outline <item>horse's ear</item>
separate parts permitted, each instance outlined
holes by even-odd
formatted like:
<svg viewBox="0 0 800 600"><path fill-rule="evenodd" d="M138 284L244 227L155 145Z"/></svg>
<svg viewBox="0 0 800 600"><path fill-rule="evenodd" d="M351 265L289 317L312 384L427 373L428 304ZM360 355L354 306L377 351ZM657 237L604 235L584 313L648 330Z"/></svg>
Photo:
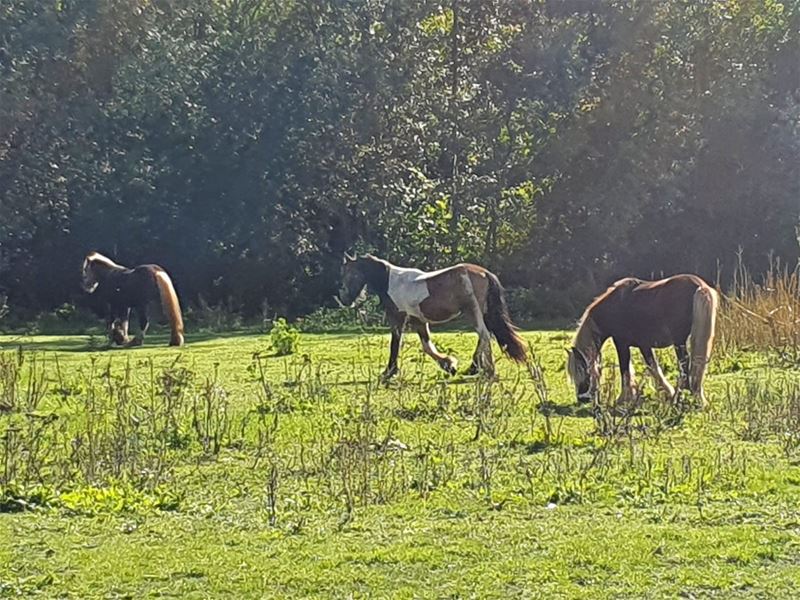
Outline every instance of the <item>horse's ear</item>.
<svg viewBox="0 0 800 600"><path fill-rule="evenodd" d="M357 257L349 255L346 251L344 254L343 260L343 264L345 264L348 262L352 262L356 260L356 258Z"/></svg>

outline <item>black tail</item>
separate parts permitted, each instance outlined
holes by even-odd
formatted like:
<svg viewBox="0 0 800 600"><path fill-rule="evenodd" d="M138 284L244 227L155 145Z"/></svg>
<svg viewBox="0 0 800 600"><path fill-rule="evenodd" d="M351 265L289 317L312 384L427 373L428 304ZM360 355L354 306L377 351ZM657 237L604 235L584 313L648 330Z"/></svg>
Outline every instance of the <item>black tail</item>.
<svg viewBox="0 0 800 600"><path fill-rule="evenodd" d="M487 273L489 284L487 298L487 310L484 316L484 322L489 330L496 338L504 353L517 362L525 362L527 357L526 347L523 340L516 332L516 328L511 322L506 303L503 289L497 277L491 273Z"/></svg>

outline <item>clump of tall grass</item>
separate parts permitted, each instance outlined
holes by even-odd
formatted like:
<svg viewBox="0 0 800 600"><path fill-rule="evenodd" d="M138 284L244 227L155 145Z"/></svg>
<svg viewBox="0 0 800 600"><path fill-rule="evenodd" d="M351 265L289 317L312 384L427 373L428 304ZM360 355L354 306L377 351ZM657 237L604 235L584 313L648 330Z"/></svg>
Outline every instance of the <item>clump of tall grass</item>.
<svg viewBox="0 0 800 600"><path fill-rule="evenodd" d="M720 307L718 328L720 345L723 350L736 349L778 350L796 357L800 356L800 264L791 269L776 259L771 260L768 270L759 276L753 276L740 259L734 274L732 287Z"/></svg>

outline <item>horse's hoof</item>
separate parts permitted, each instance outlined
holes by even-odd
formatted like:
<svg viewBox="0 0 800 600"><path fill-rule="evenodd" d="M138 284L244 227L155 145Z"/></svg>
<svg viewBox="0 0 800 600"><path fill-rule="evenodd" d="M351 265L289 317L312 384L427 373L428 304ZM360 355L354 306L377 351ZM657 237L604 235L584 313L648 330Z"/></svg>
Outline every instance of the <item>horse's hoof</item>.
<svg viewBox="0 0 800 600"><path fill-rule="evenodd" d="M392 367L394 368L384 370L380 377L381 382L387 382L398 373L399 369L396 367Z"/></svg>
<svg viewBox="0 0 800 600"><path fill-rule="evenodd" d="M453 376L457 373L457 366L458 362L456 358L451 357L447 357L439 363L440 366L448 375Z"/></svg>
<svg viewBox="0 0 800 600"><path fill-rule="evenodd" d="M472 363L468 370L464 374L470 376L478 375L480 372L480 367L474 363Z"/></svg>

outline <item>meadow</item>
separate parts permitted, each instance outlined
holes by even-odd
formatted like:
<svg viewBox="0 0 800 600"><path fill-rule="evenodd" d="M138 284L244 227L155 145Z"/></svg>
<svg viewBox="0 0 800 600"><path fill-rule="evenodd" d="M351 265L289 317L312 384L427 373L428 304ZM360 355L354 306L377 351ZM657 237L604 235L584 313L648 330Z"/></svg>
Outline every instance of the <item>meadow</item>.
<svg viewBox="0 0 800 600"><path fill-rule="evenodd" d="M499 379L444 375L409 336L401 356L401 376L386 386L378 381L388 353L388 335L376 332L302 334L296 353L278 357L267 335L255 333L192 335L183 349L166 348L166 337L154 336L143 349L103 350L96 336L2 336L0 340L0 596L84 597L657 597L786 597L800 594L800 367L790 349L748 350L719 339L708 380L709 411L697 411L689 401L666 402L641 375L642 407L629 415L575 403L562 367L571 333L556 329L523 332L535 355L526 367L498 359ZM472 332L452 331L433 334L437 344L467 362L476 341ZM617 391L612 352L606 352L602 403L612 403ZM677 373L671 350L660 355L671 380Z"/></svg>

